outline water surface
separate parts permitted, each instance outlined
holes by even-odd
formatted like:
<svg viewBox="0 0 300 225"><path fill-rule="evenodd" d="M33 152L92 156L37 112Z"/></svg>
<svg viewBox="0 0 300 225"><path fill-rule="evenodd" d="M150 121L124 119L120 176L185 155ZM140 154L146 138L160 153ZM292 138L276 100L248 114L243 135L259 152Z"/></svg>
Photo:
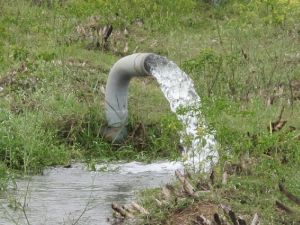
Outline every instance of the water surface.
<svg viewBox="0 0 300 225"><path fill-rule="evenodd" d="M106 219L112 215L111 206L112 201L121 204L128 203L134 199L134 196L137 191L145 188L158 187L169 182L176 169L181 167L180 163L158 162L160 163L146 164L131 162L133 163L102 165L95 166L98 172L88 171L83 164L77 164L69 168L56 167L45 170L43 175L34 176L29 179L17 180L17 190L11 190L10 195L5 199L0 199L0 225L9 225L18 224L23 225L27 224L22 210L14 210L7 205L16 206L16 200L22 205L24 202L24 196L26 196L26 205L25 209L30 225L47 225L74 224L86 207L86 211L77 224L84 225L102 225L109 224Z"/></svg>

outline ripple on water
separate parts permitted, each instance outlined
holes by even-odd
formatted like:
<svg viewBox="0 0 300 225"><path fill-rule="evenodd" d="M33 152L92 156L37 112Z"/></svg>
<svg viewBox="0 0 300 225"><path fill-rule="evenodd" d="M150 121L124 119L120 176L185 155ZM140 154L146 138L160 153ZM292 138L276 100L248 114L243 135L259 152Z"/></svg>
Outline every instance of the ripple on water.
<svg viewBox="0 0 300 225"><path fill-rule="evenodd" d="M87 170L83 164L77 164L69 168L58 167L45 170L43 175L31 177L29 181L25 179L17 181L18 191L12 193L12 197L23 203L24 196L29 182L29 190L27 196L27 205L26 210L28 218L31 224L36 225L48 225L71 224L82 212L88 203L88 209L81 219L79 224L85 225L92 225L107 224L106 218L111 216L111 203L116 202L123 204L127 203L134 198L135 192L145 188L158 187L169 182L172 178L175 169L182 168L180 163L160 162L150 164L146 164L135 162L129 163L120 163L105 165L98 165L97 168L102 168L108 165L107 172L95 172ZM0 202L0 225L11 225L15 224L9 216L8 213L12 216L14 220L20 224L26 224L23 213L19 210L15 211L8 207L8 200L3 198Z"/></svg>

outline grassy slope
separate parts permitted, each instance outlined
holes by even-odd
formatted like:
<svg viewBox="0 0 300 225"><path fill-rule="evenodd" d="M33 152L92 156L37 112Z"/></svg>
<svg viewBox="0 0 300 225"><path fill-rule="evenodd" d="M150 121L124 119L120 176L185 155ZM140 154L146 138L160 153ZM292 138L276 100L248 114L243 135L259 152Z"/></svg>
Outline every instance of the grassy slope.
<svg viewBox="0 0 300 225"><path fill-rule="evenodd" d="M203 111L210 125L216 130L222 159L216 170L219 177L227 165L238 165L245 157L248 165L246 172L232 175L227 187L218 192L234 191L235 197L229 199L229 204L247 214L259 211L266 215L264 223L274 224L279 218L274 213L273 201L277 197L285 201L278 193L277 183L284 179L289 190L300 196L299 172L300 158L299 132L300 126L299 107L299 87L297 83L300 79L299 57L300 7L297 1L235 1L216 7L195 1L176 1L166 0L161 3L157 1L117 1L113 2L73 0L61 1L37 1L13 0L0 2L0 175L4 179L8 170L17 170L25 173L40 171L44 166L69 163L72 158L90 160L128 159L149 160L159 157L176 157L178 122L169 111L167 103L154 80L133 80L129 93L130 126L134 130L141 121L147 129L147 134L130 138L123 146L112 146L100 138L99 130L105 122L103 112L103 96L101 92L111 65L120 57L135 51L160 53L175 61L192 76L196 87L203 100ZM98 37L93 28L111 24L115 27L107 50L97 44ZM282 117L288 122L281 131L270 134L267 128L271 122L277 119L282 106L286 106ZM295 131L289 133L289 126L296 127ZM247 196L247 205L240 202ZM123 52L127 42L129 51ZM166 212L156 208L162 216ZM214 201L221 202L225 199L221 195L220 199ZM155 225L159 220L154 216ZM126 27L128 34L123 31Z"/></svg>
<svg viewBox="0 0 300 225"><path fill-rule="evenodd" d="M299 112L299 102L293 101L300 89L296 87L300 77L299 59L295 54L299 53L299 20L295 17L299 12L300 3L293 2L293 9L279 1L270 2L268 8L263 0L250 3L242 4L234 3L207 13L212 16L211 27L200 33L192 35L188 38L191 46L202 46L196 55L181 65L194 79L199 92L202 97L206 118L217 132L216 136L221 146L221 162L215 169L217 182L213 187L210 194L202 196L197 199L190 198L182 199L174 197L163 207L158 207L153 196L160 199L160 193L150 191L143 196L143 204L151 210L150 217L144 218L142 224L184 224L191 224L197 215L205 214L205 210L197 204L209 205L208 202L216 206L220 204L230 205L234 211L249 221L254 213L258 213L262 224L298 224L299 218L299 207L288 201L278 189L278 184L282 181L295 196L300 196L300 187L299 158L300 154L299 135L300 121ZM276 121L283 106L284 108L282 119L287 121L285 127L278 132L270 133L268 128L272 122ZM294 215L288 216L284 213L277 211L275 205L277 199L297 211ZM230 171L229 182L226 186L221 186L221 176L224 171ZM192 179L195 185L200 182L207 183L196 174ZM198 42L192 42L197 37ZM295 131L289 132L294 127ZM194 209L200 207L199 211Z"/></svg>
<svg viewBox="0 0 300 225"><path fill-rule="evenodd" d="M128 140L126 145L113 147L100 138L99 132L101 127L105 122L103 110L103 95L100 89L105 86L106 78L110 68L123 52L125 42L129 42L129 49L128 54L134 50L136 41L144 43L144 36L148 31L145 24L137 28L132 24L136 15L127 15L133 18L125 18L127 5L117 18L115 14L119 11L117 3L111 5L103 2L91 3L73 1L68 1L61 6L58 2L35 4L30 1L15 1L1 2L1 88L1 119L2 125L0 131L2 137L0 155L4 167L26 171L36 171L46 165L67 163L72 158L82 158L80 157L107 159L127 159L150 160L154 158L175 155L174 151L177 143L177 136L173 127L168 128L168 122L173 120L174 128L178 126L174 116L168 111L168 105L153 80L142 81L134 81L130 87L130 119L132 130L140 122L149 127L149 133L146 138L140 137L134 137ZM105 51L97 46L94 40L99 38L91 28L93 24L100 26L112 23L114 27L110 50ZM83 26L90 34L82 33L75 31L77 26ZM126 37L123 32L126 26L131 31ZM163 106L157 111L152 102ZM151 50L146 45L142 51ZM123 151L115 151L121 147ZM97 17L95 22L92 16Z"/></svg>

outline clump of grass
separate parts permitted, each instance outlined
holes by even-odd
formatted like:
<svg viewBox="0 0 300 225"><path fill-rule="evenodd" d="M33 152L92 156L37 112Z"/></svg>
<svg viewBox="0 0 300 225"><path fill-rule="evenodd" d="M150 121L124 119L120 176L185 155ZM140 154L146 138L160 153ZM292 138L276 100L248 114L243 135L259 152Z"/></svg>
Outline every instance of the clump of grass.
<svg viewBox="0 0 300 225"><path fill-rule="evenodd" d="M46 166L50 166L54 164L65 164L68 157L68 151L65 151L65 148L57 143L53 137L53 134L45 131L42 127L40 122L42 115L37 116L29 113L25 115L19 116L6 112L2 113L1 124L3 125L0 130L1 136L1 140L0 144L1 148L1 161L9 168L23 171L25 174L38 172Z"/></svg>

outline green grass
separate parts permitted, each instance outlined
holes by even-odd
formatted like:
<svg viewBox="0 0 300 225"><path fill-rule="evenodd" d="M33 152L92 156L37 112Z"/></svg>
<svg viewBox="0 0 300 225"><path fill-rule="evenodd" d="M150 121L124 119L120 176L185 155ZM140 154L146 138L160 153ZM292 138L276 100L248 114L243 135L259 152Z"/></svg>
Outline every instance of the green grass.
<svg viewBox="0 0 300 225"><path fill-rule="evenodd" d="M216 194L222 199L227 191L233 191L238 197L229 199L229 204L247 215L259 210L265 215L265 224L274 224L278 221L272 203L274 199L281 196L277 192L277 182L284 180L290 191L299 196L299 186L300 146L298 138L300 134L299 100L300 92L298 84L300 77L299 41L300 37L300 4L295 0L263 0L247 1L227 0L216 6L195 0L134 1L34 0L0 1L0 188L4 189L10 173L37 173L47 166L68 164L74 159L88 162L118 160L134 160L149 161L163 158L178 159L178 133L180 125L172 113L157 84L153 79L133 80L130 85L129 96L129 130L139 134L129 137L123 145L111 145L101 137L101 127L105 124L104 109L104 97L101 90L105 85L109 69L121 56L136 52L152 52L166 56L174 61L191 76L202 99L202 110L210 128L216 131L216 137L220 145L221 160L216 169L219 174L224 170L224 165L238 164L246 155L252 163L248 174L233 175L227 187ZM114 28L107 47L101 46L101 38L97 29L109 24ZM282 130L271 134L267 128L277 119L283 106L284 110L282 117L287 123ZM251 195L251 203L240 205L238 199L246 195ZM123 50L128 44L128 52ZM261 189L268 190L261 193Z"/></svg>
<svg viewBox="0 0 300 225"><path fill-rule="evenodd" d="M284 182L292 193L299 197L299 175L298 171L300 150L299 141L299 102L293 100L299 93L299 88L292 87L300 78L299 60L293 55L299 51L299 25L294 16L299 13L300 3L293 2L297 7L292 10L288 5L283 5L278 1L269 2L276 13L263 14L263 8L256 8L255 4L262 6L262 1L255 1L246 5L235 3L219 10L222 20L218 20L214 25L215 31L210 34L213 41L209 42L194 56L182 63L182 67L193 77L198 91L202 97L204 113L211 127L217 131L216 137L221 146L220 153L221 157L220 164L214 169L220 174L228 169L227 165L240 165L247 158L249 164L242 173L235 173L229 178L230 182L227 186L215 191L213 196L207 199L218 204L227 204L242 215L252 215L258 212L263 224L296 224L299 219L287 216L276 212L275 200L280 200L291 207L295 207L278 191L278 182ZM282 117L287 122L284 128L278 132L270 133L269 129L270 123L276 121L283 106L284 110ZM176 210L177 206L173 206L170 211L153 212L159 219L153 223L158 224ZM243 12L236 17L236 5L241 6ZM286 20L280 22L278 17L280 13L286 15ZM226 16L227 10L233 12L230 16ZM254 12L249 10L255 6Z"/></svg>
<svg viewBox="0 0 300 225"><path fill-rule="evenodd" d="M143 133L129 137L123 145L112 145L101 138L101 127L106 123L104 115L104 95L100 92L105 85L110 66L116 62L123 50L125 42L129 42L130 51L134 50L133 43L141 40L151 27L157 29L162 24L150 25L154 20L150 19L146 20L144 25L133 32L135 28L134 19L145 19L151 12L145 8L138 14L129 14L129 4L124 2L120 12L119 3L109 4L103 2L67 1L61 5L59 1L12 1L10 2L1 2L1 49L0 82L3 89L1 93L2 132L1 149L0 157L7 169L18 170L24 173L37 173L46 166L60 164L68 164L72 159L92 161L123 160L134 160L149 161L162 158L175 158L179 157L177 149L178 137L177 131L179 126L175 116L169 112L168 105L161 93L156 82L152 80L147 81L137 80L132 82L129 94L130 109L129 130L134 131L138 128L137 124L142 124L147 133ZM92 38L80 34L76 30L77 26L82 26L89 30L94 17L98 26L113 23L115 36L111 38L111 50L103 51L97 48ZM132 26L132 36L126 37L122 35L118 38L118 33L128 26ZM155 110L154 102L161 105L160 110ZM155 16L158 17L161 9L157 9ZM88 50L87 45L92 45L92 49ZM151 8L151 4L142 3ZM167 24L173 24L172 19ZM174 18L173 11L170 18ZM120 18L111 18L116 16Z"/></svg>

